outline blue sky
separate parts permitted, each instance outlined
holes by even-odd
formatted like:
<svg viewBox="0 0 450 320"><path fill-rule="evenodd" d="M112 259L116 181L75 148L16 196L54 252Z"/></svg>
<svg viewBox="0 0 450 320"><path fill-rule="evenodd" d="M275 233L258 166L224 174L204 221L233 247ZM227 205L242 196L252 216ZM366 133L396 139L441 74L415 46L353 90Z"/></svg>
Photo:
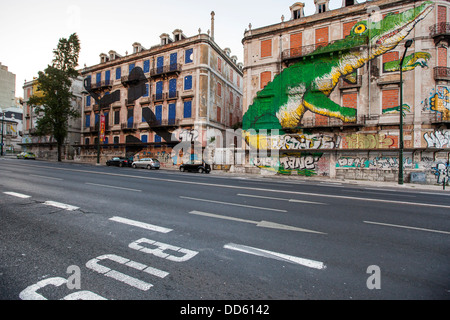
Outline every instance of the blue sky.
<svg viewBox="0 0 450 320"><path fill-rule="evenodd" d="M57 45L59 38L67 37L76 32L81 40L80 67L93 65L99 63L99 54L114 50L123 55L126 51L131 52L133 42L139 42L146 48L159 44L159 36L163 33L171 34L174 29L181 29L187 37L198 34L199 27L204 34L210 27L210 13L215 10L215 39L221 48L230 47L232 55L236 55L239 62L243 62L243 51L242 40L244 32L250 23L256 28L281 22L281 15L285 15L287 21L290 17L289 8L296 0L279 0L275 1L263 0L228 1L200 0L185 1L177 0L166 1L144 0L110 0L106 2L93 0L39 0L14 0L0 3L0 62L8 67L10 71L16 74L16 96L23 96L23 82L37 76L38 71L45 69L53 58L52 51ZM305 4L305 15L312 15L315 11L314 0L302 0ZM343 0L330 0L330 9L340 8ZM358 4L366 1L359 0Z"/></svg>

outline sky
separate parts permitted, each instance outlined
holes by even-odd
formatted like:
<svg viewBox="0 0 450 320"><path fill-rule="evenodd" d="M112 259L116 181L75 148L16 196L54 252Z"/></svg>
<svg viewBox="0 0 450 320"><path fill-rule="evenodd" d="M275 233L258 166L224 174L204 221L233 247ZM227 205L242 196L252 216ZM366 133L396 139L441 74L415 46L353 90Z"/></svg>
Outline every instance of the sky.
<svg viewBox="0 0 450 320"><path fill-rule="evenodd" d="M223 49L227 47L231 49L231 55L236 55L239 62L243 62L243 51L242 38L250 22L254 28L280 23L282 14L286 20L290 19L290 6L298 0L247 0L243 1L233 0L222 1L212 0L172 0L168 1L142 0L111 0L107 1L89 0L16 0L0 2L0 62L8 67L9 71L16 74L16 97L23 97L23 85L25 81L30 81L50 64L53 58L53 51L56 47L60 38L68 38L73 32L78 34L81 44L79 68L99 64L99 55L114 50L121 55L132 52L132 44L139 41L145 49L161 43L159 36L163 33L171 34L176 29L181 29L187 37L197 35L200 27L202 33L206 33L211 25L211 11L215 11L215 42ZM305 4L305 16L313 15L315 11L314 0L299 0ZM342 7L342 0L330 0L330 10ZM358 0L359 4L366 0Z"/></svg>

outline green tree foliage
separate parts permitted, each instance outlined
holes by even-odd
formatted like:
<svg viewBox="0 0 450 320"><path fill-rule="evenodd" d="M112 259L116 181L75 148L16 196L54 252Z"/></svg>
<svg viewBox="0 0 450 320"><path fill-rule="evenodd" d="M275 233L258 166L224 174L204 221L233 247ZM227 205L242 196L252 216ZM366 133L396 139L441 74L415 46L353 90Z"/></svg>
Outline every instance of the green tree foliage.
<svg viewBox="0 0 450 320"><path fill-rule="evenodd" d="M65 38L60 39L57 48L53 51L54 57L52 64L47 67L44 71L40 71L37 81L38 90L42 92L42 95L30 97L29 103L35 110L39 116L37 121L36 132L37 136L44 136L49 135L53 136L57 143L58 151L58 161L61 161L61 148L68 134L68 120L80 117L79 112L72 107L72 100L74 96L71 89L73 79L79 75L77 70L80 47L80 42L76 32L67 39Z"/></svg>

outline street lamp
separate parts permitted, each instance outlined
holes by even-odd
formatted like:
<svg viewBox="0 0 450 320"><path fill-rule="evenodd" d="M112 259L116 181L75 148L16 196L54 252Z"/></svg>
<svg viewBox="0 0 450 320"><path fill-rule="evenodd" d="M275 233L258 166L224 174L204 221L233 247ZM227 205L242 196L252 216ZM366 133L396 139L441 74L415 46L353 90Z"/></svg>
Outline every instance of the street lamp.
<svg viewBox="0 0 450 320"><path fill-rule="evenodd" d="M412 46L414 40L407 40L405 44L405 50L402 58L400 62L400 118L400 128L399 145L400 143L399 150L399 174L398 181L399 185L404 185L404 165L403 161L404 157L403 152L404 154L403 120L403 64L408 48Z"/></svg>

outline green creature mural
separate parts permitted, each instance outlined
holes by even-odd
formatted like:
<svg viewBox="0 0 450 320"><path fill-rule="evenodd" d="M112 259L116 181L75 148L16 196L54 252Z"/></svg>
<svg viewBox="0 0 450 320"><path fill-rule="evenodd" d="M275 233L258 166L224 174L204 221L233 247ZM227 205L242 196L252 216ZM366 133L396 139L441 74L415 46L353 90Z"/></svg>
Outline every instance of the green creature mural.
<svg viewBox="0 0 450 320"><path fill-rule="evenodd" d="M351 79L351 75L369 61L393 49L404 39L408 36L418 22L425 18L433 9L433 2L427 1L419 6L398 14L389 14L374 26L369 26L368 21L359 21L352 29L350 35L343 39L317 49L312 53L304 56L302 60L285 69L278 75L262 90L257 95L243 118L243 133L247 143L252 147L257 148L270 147L260 142L268 140L259 136L259 130L279 130L279 134L286 134L286 129L293 130L298 129L305 112L309 110L314 113L340 119L345 122L356 122L357 109L344 107L328 98L341 78ZM426 60L430 58L428 53L417 52L407 57L403 65L403 71L411 70L418 66L426 66L425 62L418 60ZM398 60L386 66L391 71L400 68Z"/></svg>

